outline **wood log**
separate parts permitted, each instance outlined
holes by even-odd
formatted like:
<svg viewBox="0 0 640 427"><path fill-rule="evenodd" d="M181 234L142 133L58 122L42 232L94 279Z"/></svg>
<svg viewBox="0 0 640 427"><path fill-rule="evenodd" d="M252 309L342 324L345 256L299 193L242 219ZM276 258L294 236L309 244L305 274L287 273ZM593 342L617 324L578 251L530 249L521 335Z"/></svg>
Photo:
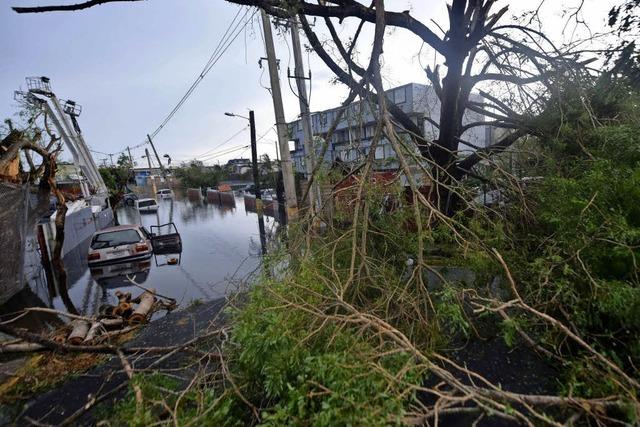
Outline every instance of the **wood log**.
<svg viewBox="0 0 640 427"><path fill-rule="evenodd" d="M105 328L122 326L124 324L124 320L121 318L118 318L114 319L101 319L100 322Z"/></svg>
<svg viewBox="0 0 640 427"><path fill-rule="evenodd" d="M75 345L81 344L85 338L89 330L90 326L89 322L82 320L76 320L71 323L73 328L67 340L70 344Z"/></svg>
<svg viewBox="0 0 640 427"><path fill-rule="evenodd" d="M131 300L131 296L132 296L130 292L123 293L123 292L119 290L115 292L115 296L118 298L120 303L125 302L130 302Z"/></svg>
<svg viewBox="0 0 640 427"><path fill-rule="evenodd" d="M133 310L132 304L127 302L121 302L113 311L114 315L123 317L128 318L131 314Z"/></svg>
<svg viewBox="0 0 640 427"><path fill-rule="evenodd" d="M145 291L139 298L140 302L136 308L133 313L129 318L129 324L133 325L140 324L146 321L152 310L156 299L154 296L155 292L155 289L150 289L149 291Z"/></svg>
<svg viewBox="0 0 640 427"><path fill-rule="evenodd" d="M52 337L52 340L58 343L64 343L66 340L66 334L57 334Z"/></svg>
<svg viewBox="0 0 640 427"><path fill-rule="evenodd" d="M100 330L102 326L100 322L93 322L83 341L83 343L88 343L92 341L100 332Z"/></svg>
<svg viewBox="0 0 640 427"><path fill-rule="evenodd" d="M13 344L4 345L0 346L0 353L10 353L27 352L38 351L48 349L44 346L36 343L17 343Z"/></svg>

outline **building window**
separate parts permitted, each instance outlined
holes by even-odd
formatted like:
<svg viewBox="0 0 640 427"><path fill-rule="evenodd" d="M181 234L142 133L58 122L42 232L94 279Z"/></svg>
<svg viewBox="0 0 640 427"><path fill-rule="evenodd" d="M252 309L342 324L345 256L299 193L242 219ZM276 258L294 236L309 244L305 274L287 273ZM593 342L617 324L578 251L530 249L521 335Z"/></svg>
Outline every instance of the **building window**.
<svg viewBox="0 0 640 427"><path fill-rule="evenodd" d="M395 158L395 151L391 145L385 145L384 148L384 157L387 158Z"/></svg>
<svg viewBox="0 0 640 427"><path fill-rule="evenodd" d="M406 102L406 87L400 87L402 88L395 89L394 92L394 103L396 104L400 104Z"/></svg>
<svg viewBox="0 0 640 427"><path fill-rule="evenodd" d="M384 148L384 144L383 146L377 146L375 152L375 158L376 160L380 160L385 158Z"/></svg>

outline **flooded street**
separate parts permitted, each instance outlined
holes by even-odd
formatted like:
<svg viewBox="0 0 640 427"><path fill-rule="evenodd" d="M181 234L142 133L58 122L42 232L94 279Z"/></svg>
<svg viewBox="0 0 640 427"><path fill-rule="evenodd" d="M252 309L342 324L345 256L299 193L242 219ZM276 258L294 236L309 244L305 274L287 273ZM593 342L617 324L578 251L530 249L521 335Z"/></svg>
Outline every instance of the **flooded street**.
<svg viewBox="0 0 640 427"><path fill-rule="evenodd" d="M118 208L117 214L120 224L138 224L153 232L151 227L173 222L182 238L182 253L157 255L145 260L89 268L86 260L89 241L85 242L65 256L64 261L69 279L69 298L79 312L89 315L96 313L101 305L117 303L116 289L138 294L142 291L128 281L127 276L131 277L142 286L155 289L160 294L176 299L181 308L195 301L205 301L219 298L237 289L239 283L259 266L262 251L257 214L246 211L242 197L235 197L235 206L224 206L198 199L190 199L178 193L173 199L158 200L159 211L151 213L140 213L132 206ZM45 270L41 267L36 243L31 241L32 248L27 255L27 274L29 286L5 305L7 311L20 309L22 304L29 306L46 306L66 311L65 304L47 279ZM275 231L275 222L273 218L265 216L267 235Z"/></svg>

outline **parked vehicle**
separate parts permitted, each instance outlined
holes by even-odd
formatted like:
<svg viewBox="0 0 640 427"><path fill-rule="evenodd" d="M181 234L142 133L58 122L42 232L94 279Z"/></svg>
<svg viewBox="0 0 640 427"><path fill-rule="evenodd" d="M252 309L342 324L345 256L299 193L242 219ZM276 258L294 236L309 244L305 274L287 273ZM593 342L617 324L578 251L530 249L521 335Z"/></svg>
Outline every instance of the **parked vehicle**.
<svg viewBox="0 0 640 427"><path fill-rule="evenodd" d="M161 189L156 192L156 197L162 199L170 199L174 197L174 194L172 190L170 189Z"/></svg>
<svg viewBox="0 0 640 427"><path fill-rule="evenodd" d="M123 195L123 203L127 206L133 206L138 198L137 194L131 192Z"/></svg>
<svg viewBox="0 0 640 427"><path fill-rule="evenodd" d="M121 226L109 227L97 232L92 237L88 255L88 262L90 266L143 259L151 257L153 248L150 235L145 228L137 225L119 225Z"/></svg>
<svg viewBox="0 0 640 427"><path fill-rule="evenodd" d="M152 198L142 198L144 199L139 199L135 201L135 205L136 209L140 212L156 212L158 209L158 205L156 200Z"/></svg>

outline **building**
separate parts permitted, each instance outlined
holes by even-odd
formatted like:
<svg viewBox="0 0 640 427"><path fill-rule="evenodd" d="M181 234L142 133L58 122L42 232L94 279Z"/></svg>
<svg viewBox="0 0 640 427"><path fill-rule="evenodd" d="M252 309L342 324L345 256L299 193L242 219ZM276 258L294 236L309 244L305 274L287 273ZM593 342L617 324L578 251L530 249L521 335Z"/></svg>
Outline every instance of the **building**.
<svg viewBox="0 0 640 427"><path fill-rule="evenodd" d="M376 127L376 120L370 110L370 103L359 101L348 106L333 135L324 158L325 162L332 163L338 160L344 162L353 162L368 156ZM417 126L424 126L426 138L435 139L438 130L428 119L439 122L440 114L440 102L432 86L410 83L386 91L387 97L405 112ZM316 157L320 155L325 136L332 124L340 107L312 113L311 117ZM290 154L296 172L306 173L305 163L304 136L301 119L288 124L290 137L296 144ZM381 170L399 169L396 154L389 141L382 137L375 150L376 169ZM463 135L463 139L470 143L473 147L460 144L460 152L471 152L477 147L486 147L490 136L489 128L485 126L471 128ZM477 122L486 120L482 114L467 111L463 123ZM478 95L471 95L473 101L482 102L483 98ZM407 134L399 129L398 135Z"/></svg>
<svg viewBox="0 0 640 427"><path fill-rule="evenodd" d="M252 166L251 160L249 159L239 158L241 159L231 159L226 163L225 168L229 173L240 175L244 174L251 170Z"/></svg>
<svg viewBox="0 0 640 427"><path fill-rule="evenodd" d="M153 176L161 176L163 171L158 167L154 167L150 168L146 167L138 167L133 169L134 179L137 186L145 186L149 178Z"/></svg>

